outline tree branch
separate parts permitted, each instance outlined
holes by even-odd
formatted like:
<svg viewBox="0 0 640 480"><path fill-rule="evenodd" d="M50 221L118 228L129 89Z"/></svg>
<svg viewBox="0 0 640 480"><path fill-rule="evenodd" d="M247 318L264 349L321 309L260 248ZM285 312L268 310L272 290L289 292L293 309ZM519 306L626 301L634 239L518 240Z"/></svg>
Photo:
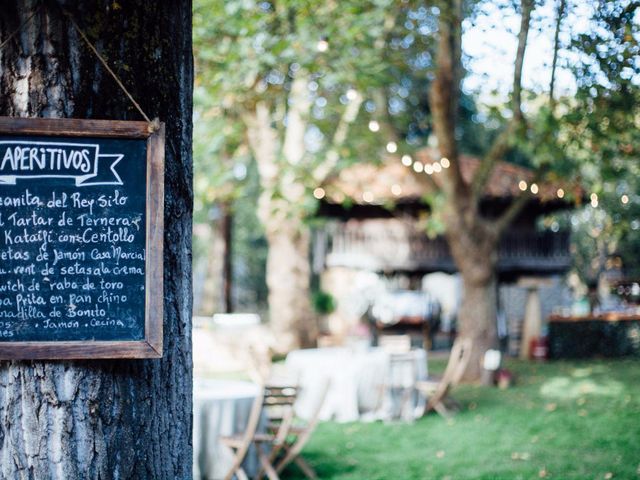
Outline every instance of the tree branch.
<svg viewBox="0 0 640 480"><path fill-rule="evenodd" d="M525 191L516 198L502 214L499 218L490 223L492 223L499 237L511 223L519 214L531 199L533 196L529 191Z"/></svg>
<svg viewBox="0 0 640 480"><path fill-rule="evenodd" d="M521 105L522 87L522 71L532 10L534 5L533 0L521 0L521 20L520 31L518 35L518 44L515 62L512 96L512 109L513 115L504 130L497 136L488 152L483 159L474 177L472 184L472 193L476 204L483 193L492 171L496 163L503 159L511 146L512 138L524 121Z"/></svg>
<svg viewBox="0 0 640 480"><path fill-rule="evenodd" d="M460 169L457 142L455 137L456 121L458 110L460 71L461 43L461 0L455 0L451 2L442 2L439 23L439 38L436 59L436 73L431 88L429 97L433 120L433 127L438 143L440 154L450 160L451 167L444 172L444 189L450 197L466 196L467 190Z"/></svg>
<svg viewBox="0 0 640 480"><path fill-rule="evenodd" d="M305 152L304 138L307 125L307 118L312 104L308 90L308 78L303 72L298 72L291 85L291 89L288 99L289 108L286 114L287 121L284 138L283 149L283 154L285 159L289 164L294 165L299 164L303 157Z"/></svg>
<svg viewBox="0 0 640 480"><path fill-rule="evenodd" d="M340 157L339 150L345 143L351 125L357 118L363 99L362 95L358 92L356 92L355 98L351 99L344 110L333 136L332 141L325 158L314 170L312 175L315 182L320 183L324 181L331 173L335 169Z"/></svg>
<svg viewBox="0 0 640 480"><path fill-rule="evenodd" d="M532 198L536 196L529 191L531 190L523 190L520 195L516 197L506 210L495 220L491 223L498 233L500 235L510 224L517 216ZM538 184L542 182L545 177L543 170L537 170L533 178L529 179L529 184Z"/></svg>
<svg viewBox="0 0 640 480"><path fill-rule="evenodd" d="M559 37L562 19L563 18L566 6L566 0L559 0L558 6L555 32L554 37L554 45L552 65L551 76L549 88L550 109L553 114L556 104L556 100L554 96L555 79L559 47Z"/></svg>
<svg viewBox="0 0 640 480"><path fill-rule="evenodd" d="M261 180L261 184L267 189L273 189L277 183L279 169L277 163L277 155L278 137L277 133L271 126L271 113L268 105L264 102L257 102L254 111L246 113L242 117L247 129L247 140L255 158Z"/></svg>
<svg viewBox="0 0 640 480"><path fill-rule="evenodd" d="M518 44L515 62L513 86L512 101L513 119L517 122L522 121L523 116L521 106L522 82L522 72L525 52L527 44L527 40L533 6L533 0L521 0L521 18L520 31L518 35Z"/></svg>

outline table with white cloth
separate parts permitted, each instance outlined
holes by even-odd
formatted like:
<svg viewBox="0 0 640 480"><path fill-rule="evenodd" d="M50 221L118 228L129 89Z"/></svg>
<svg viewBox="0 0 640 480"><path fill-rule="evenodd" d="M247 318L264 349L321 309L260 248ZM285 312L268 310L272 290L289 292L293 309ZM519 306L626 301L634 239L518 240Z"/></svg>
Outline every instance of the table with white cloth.
<svg viewBox="0 0 640 480"><path fill-rule="evenodd" d="M233 458L232 453L220 443L219 437L244 433L253 403L260 388L255 384L249 382L233 380L216 380L195 378L193 393L193 473L194 479L205 479L209 480L222 479L232 466ZM257 471L258 460L255 450L251 449L248 454L243 465L248 473Z"/></svg>
<svg viewBox="0 0 640 480"><path fill-rule="evenodd" d="M339 422L347 422L362 419L384 419L394 407L394 402L399 400L390 394L390 387L404 386L410 389L419 380L427 379L427 352L422 349L417 349L401 354L395 354L380 348L356 348L336 347L326 348L295 350L288 354L285 363L287 371L295 378L302 389L302 393L296 404L297 414L303 417L311 416L324 385L329 381L329 388L319 417L323 420L333 419ZM416 408L415 403L421 401L416 393L411 400Z"/></svg>

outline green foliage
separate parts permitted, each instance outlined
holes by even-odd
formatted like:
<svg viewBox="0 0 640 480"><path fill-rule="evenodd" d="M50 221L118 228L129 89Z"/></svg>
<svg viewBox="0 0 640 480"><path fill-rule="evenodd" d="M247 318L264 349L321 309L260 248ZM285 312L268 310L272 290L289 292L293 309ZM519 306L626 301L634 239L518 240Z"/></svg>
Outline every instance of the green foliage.
<svg viewBox="0 0 640 480"><path fill-rule="evenodd" d="M225 144L235 144L244 130L244 115L254 111L257 102L265 102L271 110L273 128L281 132L286 128L286 115L291 103L291 83L296 76L308 76L308 96L313 103L306 136L306 151L303 161L297 166L280 161L279 167L283 173L292 173L294 181L307 189L308 197L316 186L308 179L310 167L324 160L342 113L349 102L348 90L356 90L365 97L363 107L344 144L339 151L342 166L364 158L375 161L382 155L389 136L369 131L368 124L371 119L387 120L387 116L393 117L395 130L415 144L428 131L426 97L436 16L419 2L406 1L399 5L389 0L350 1L318 3L288 0L281 2L198 0L194 7L194 49L196 61L196 108L200 113L197 119L223 119L224 124L204 125L202 140L208 142L208 158ZM225 183L222 173L229 168L211 172L219 178L214 184ZM374 91L384 91L382 105L373 95ZM216 138L233 136L231 141Z"/></svg>
<svg viewBox="0 0 640 480"><path fill-rule="evenodd" d="M607 255L618 254L622 256L627 276L636 277L640 275L640 260L637 253L640 249L640 146L640 55L640 4L627 0L617 1L599 1L593 8L590 28L573 39L572 50L578 60L572 65L578 88L575 97L565 101L563 123L555 128L562 131L560 141L587 190L586 197L596 194L598 210L588 207L572 216L571 223L574 229L575 259L579 272L585 281L594 281L603 267ZM560 175L570 175L569 171L561 169Z"/></svg>
<svg viewBox="0 0 640 480"><path fill-rule="evenodd" d="M314 309L318 314L325 315L329 314L335 311L336 307L336 301L334 297L330 293L321 290L315 291L312 296L312 302Z"/></svg>
<svg viewBox="0 0 640 480"><path fill-rule="evenodd" d="M575 97L569 104L571 108L566 117L568 126L567 147L586 165L582 172L596 191L602 190L606 182L617 182L626 177L637 178L640 173L640 132L638 120L640 116L640 69L639 54L640 28L638 20L639 5L634 1L600 1L593 11L592 26L587 33L581 34L574 40L573 49L579 57L573 68L578 87Z"/></svg>

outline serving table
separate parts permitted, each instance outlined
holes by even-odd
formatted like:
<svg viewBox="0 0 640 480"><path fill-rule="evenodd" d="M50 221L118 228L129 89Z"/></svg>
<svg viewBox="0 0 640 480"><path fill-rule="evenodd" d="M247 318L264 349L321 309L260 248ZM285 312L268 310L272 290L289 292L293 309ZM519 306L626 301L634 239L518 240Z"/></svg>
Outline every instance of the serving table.
<svg viewBox="0 0 640 480"><path fill-rule="evenodd" d="M582 316L570 316L550 315L549 320L549 356L554 359L567 358L585 358L597 356L607 357L640 356L640 315L610 312L602 314Z"/></svg>

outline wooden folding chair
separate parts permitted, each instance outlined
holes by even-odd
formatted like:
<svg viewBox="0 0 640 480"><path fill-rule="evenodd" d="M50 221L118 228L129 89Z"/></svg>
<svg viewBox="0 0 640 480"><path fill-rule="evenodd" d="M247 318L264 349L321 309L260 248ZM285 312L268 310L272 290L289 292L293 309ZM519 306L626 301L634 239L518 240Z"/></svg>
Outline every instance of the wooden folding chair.
<svg viewBox="0 0 640 480"><path fill-rule="evenodd" d="M230 449L234 457L232 466L224 478L224 480L232 480L235 474L239 480L248 480L248 476L242 467L242 464L247 454L255 436L259 425L262 411L264 396L264 391L262 387L253 402L246 428L243 434L220 438L220 442L225 446Z"/></svg>
<svg viewBox="0 0 640 480"><path fill-rule="evenodd" d="M310 417L305 420L297 418L288 430L289 434L286 441L282 446L281 450L282 454L275 465L277 473L281 473L291 462L295 463L302 471L306 477L314 480L318 478L313 468L302 458L301 453L303 449L311 437L319 421L320 413L328 393L330 384L330 380L325 380L322 385L318 399Z"/></svg>
<svg viewBox="0 0 640 480"><path fill-rule="evenodd" d="M248 476L241 466L251 446L255 446L261 468L255 478L262 478L265 474L269 480L279 480L279 477L273 465L273 461L285 443L293 417L293 406L295 402L297 390L293 387L283 387L265 386L260 388L260 393L254 401L244 434L223 437L219 438L221 442L234 453L234 462L232 467L226 475L224 480L231 480L235 474L239 480L248 480ZM263 412L269 415L274 409L279 420L278 428L270 432L259 432L258 429Z"/></svg>
<svg viewBox="0 0 640 480"><path fill-rule="evenodd" d="M414 356L411 352L411 335L381 335L378 340L379 347L389 354L389 362L387 376L384 383L379 386L380 394L376 411L383 413L386 420L402 419L408 421L414 421L415 408L407 408L410 404L415 391L416 371ZM394 401L399 396L399 402Z"/></svg>
<svg viewBox="0 0 640 480"><path fill-rule="evenodd" d="M270 480L278 479L278 473L273 465L274 461L287 444L287 440L294 418L294 405L297 398L298 387L289 385L267 385L265 391L263 406L268 418L268 433L257 433L254 438L261 466L256 478L260 480L265 473Z"/></svg>
<svg viewBox="0 0 640 480"><path fill-rule="evenodd" d="M440 380L433 379L416 382L416 389L428 399L423 414L425 414L431 410L434 410L443 417L447 418L452 415L453 410L459 409L459 405L449 394L451 388L459 383L466 369L470 359L472 344L471 339L457 339L453 345L448 363L443 376Z"/></svg>

